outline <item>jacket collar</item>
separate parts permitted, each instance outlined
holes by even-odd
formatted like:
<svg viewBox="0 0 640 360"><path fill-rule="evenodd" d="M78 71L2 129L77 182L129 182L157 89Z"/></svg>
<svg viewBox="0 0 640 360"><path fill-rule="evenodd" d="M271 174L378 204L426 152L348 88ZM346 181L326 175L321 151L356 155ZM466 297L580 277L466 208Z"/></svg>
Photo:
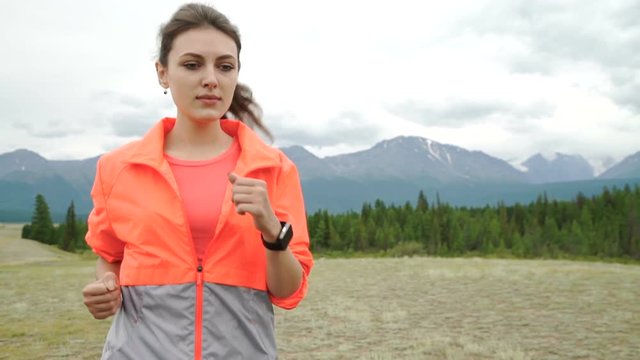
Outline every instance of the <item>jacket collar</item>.
<svg viewBox="0 0 640 360"><path fill-rule="evenodd" d="M240 175L245 175L252 171L262 168L274 167L280 164L279 152L273 148L267 145L260 139L256 133L245 124L237 120L222 119L221 124L222 130L232 137L236 138L240 146L241 151L235 171ZM147 165L159 170L164 168L166 161L164 157L164 142L166 134L175 126L176 118L164 118L153 127L149 131L145 136L134 145L127 159L128 162Z"/></svg>

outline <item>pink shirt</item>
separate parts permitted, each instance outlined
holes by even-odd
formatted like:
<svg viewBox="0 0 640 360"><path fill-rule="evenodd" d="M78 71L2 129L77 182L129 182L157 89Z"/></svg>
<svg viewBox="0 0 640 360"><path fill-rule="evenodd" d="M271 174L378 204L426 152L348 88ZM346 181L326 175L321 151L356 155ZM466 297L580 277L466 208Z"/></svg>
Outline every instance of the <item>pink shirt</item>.
<svg viewBox="0 0 640 360"><path fill-rule="evenodd" d="M214 235L227 185L229 184L228 175L234 169L240 154L240 148L236 139L225 152L214 158L208 160L194 161L177 159L165 154L165 157L169 163L177 183L185 212L191 231L198 259L202 260L207 245Z"/></svg>

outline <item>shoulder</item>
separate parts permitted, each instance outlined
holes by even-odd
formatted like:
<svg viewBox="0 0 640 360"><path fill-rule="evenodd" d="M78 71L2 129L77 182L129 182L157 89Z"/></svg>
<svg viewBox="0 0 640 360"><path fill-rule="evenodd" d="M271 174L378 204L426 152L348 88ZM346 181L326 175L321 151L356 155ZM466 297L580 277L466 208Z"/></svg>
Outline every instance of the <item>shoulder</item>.
<svg viewBox="0 0 640 360"><path fill-rule="evenodd" d="M222 124L223 128L227 133L236 138L239 143L244 155L254 164L259 164L264 167L289 168L295 166L283 151L275 147L264 142L256 132L244 123L236 120L225 120Z"/></svg>
<svg viewBox="0 0 640 360"><path fill-rule="evenodd" d="M281 175L279 176L292 177L296 178L299 177L298 170L295 164L281 149L266 145L269 151L272 155L275 160L274 168Z"/></svg>
<svg viewBox="0 0 640 360"><path fill-rule="evenodd" d="M257 141L252 144L262 153L267 157L273 160L274 167L280 168L284 171L291 170L295 168L295 164L281 149L265 143L260 140Z"/></svg>
<svg viewBox="0 0 640 360"><path fill-rule="evenodd" d="M292 160L280 149L271 147L276 155L279 159L282 168L295 168L296 166Z"/></svg>
<svg viewBox="0 0 640 360"><path fill-rule="evenodd" d="M103 164L114 164L121 163L125 161L134 153L137 146L140 140L135 140L105 153L99 158L99 162Z"/></svg>
<svg viewBox="0 0 640 360"><path fill-rule="evenodd" d="M110 151L100 156L97 163L97 171L101 173L101 177L117 177L117 174L128 165L128 159L134 154L140 140L135 140Z"/></svg>

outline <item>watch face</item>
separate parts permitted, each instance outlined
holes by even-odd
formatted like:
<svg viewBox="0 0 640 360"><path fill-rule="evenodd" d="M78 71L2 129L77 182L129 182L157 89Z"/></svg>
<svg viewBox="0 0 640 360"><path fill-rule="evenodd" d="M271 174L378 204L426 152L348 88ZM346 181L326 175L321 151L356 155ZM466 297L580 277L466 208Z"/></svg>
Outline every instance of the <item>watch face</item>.
<svg viewBox="0 0 640 360"><path fill-rule="evenodd" d="M266 242L263 237L263 244L267 249L277 251L283 251L287 249L289 243L293 236L293 232L291 224L285 222L281 222L282 227L280 232L277 237L276 241L273 243Z"/></svg>
<svg viewBox="0 0 640 360"><path fill-rule="evenodd" d="M293 235L292 225L288 223L284 223L283 226L280 236L278 240L278 241L284 249L285 248L287 247Z"/></svg>
<svg viewBox="0 0 640 360"><path fill-rule="evenodd" d="M291 225L288 223L283 223L281 231L278 237L278 240L282 240L286 238L287 236L291 236L293 234L289 234L291 229Z"/></svg>

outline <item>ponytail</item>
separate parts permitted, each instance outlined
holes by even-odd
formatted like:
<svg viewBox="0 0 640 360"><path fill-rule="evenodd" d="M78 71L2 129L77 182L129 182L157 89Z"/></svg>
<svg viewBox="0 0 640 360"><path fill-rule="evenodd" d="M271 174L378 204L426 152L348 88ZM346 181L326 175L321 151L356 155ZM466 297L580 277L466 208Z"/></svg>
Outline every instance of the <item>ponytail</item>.
<svg viewBox="0 0 640 360"><path fill-rule="evenodd" d="M225 115L225 118L236 118L245 123L251 127L255 127L265 134L273 142L273 137L271 133L264 124L261 119L262 111L260 107L254 99L251 89L246 85L238 83L236 87L230 107L228 111Z"/></svg>

